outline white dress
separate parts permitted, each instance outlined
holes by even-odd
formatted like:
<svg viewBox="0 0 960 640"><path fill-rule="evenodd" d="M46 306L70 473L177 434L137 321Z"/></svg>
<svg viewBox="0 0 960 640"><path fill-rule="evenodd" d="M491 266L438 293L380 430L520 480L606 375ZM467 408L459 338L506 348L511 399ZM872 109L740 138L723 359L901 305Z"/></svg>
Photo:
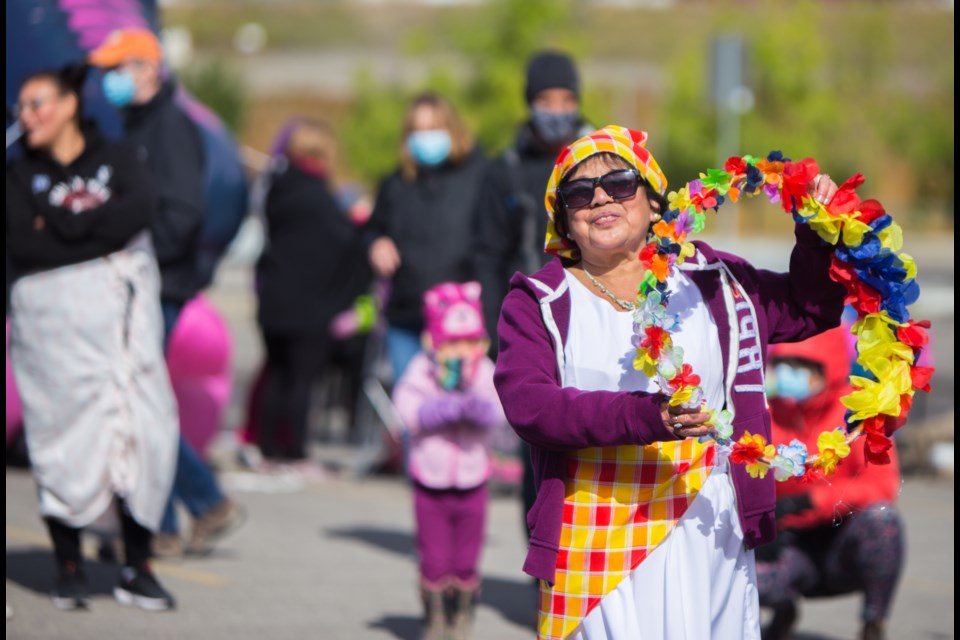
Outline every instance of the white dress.
<svg viewBox="0 0 960 640"><path fill-rule="evenodd" d="M746 551L737 512L736 499L726 460L720 454L701 491L665 540L589 613L569 637L578 640L618 639L627 640L652 640L759 639L759 607L753 551ZM568 271L566 275L572 298L570 324L565 349L565 385L585 390L631 390L658 391L654 381L633 369L633 313L618 310L590 290ZM672 293L667 312L680 314L681 327L673 333L674 343L684 348L685 359L701 377L709 409L721 409L724 401L722 356L717 328L696 286L681 273L671 276L667 284ZM615 369L610 366L613 361L621 364Z"/></svg>
<svg viewBox="0 0 960 640"><path fill-rule="evenodd" d="M11 363L23 405L25 434L33 473L37 481L41 515L57 518L72 527L83 528L105 513L115 496L123 497L134 519L148 529L157 530L173 482L179 426L176 404L162 352L162 319L159 302L159 274L151 248L122 249L107 257L27 275L17 280L11 293Z"/></svg>

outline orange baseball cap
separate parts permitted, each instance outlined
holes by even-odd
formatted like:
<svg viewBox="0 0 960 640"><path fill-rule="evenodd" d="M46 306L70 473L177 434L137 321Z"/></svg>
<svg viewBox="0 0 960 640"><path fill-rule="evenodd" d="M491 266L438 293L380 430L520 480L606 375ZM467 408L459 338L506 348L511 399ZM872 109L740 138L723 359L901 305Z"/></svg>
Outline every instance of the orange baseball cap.
<svg viewBox="0 0 960 640"><path fill-rule="evenodd" d="M163 52L160 43L155 35L151 30L143 28L129 28L112 31L101 45L90 53L88 59L91 64L100 67L114 67L129 59L140 59L160 63L163 58Z"/></svg>

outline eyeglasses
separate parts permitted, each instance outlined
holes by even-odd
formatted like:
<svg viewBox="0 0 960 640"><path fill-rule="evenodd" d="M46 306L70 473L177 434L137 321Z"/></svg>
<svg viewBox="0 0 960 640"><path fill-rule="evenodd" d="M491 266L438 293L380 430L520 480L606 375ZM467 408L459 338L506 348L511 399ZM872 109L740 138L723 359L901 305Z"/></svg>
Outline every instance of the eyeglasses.
<svg viewBox="0 0 960 640"><path fill-rule="evenodd" d="M578 209L589 205L593 200L595 190L598 184L612 198L617 201L627 199L635 195L640 184L641 174L636 169L623 169L610 172L598 177L573 180L559 185L556 190L559 198L567 209Z"/></svg>
<svg viewBox="0 0 960 640"><path fill-rule="evenodd" d="M36 112L52 98L59 97L59 93L51 93L42 95L23 102L19 102L14 105L11 110L11 114L14 119L19 119L25 112Z"/></svg>

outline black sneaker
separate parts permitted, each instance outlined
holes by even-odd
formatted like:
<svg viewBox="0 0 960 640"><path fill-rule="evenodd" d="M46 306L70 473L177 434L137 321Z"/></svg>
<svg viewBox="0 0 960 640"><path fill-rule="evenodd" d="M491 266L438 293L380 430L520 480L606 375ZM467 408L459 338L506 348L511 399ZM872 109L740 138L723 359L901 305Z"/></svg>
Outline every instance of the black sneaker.
<svg viewBox="0 0 960 640"><path fill-rule="evenodd" d="M77 571L62 571L55 587L51 593L51 598L55 607L62 610L88 609L88 598L87 583L84 575Z"/></svg>
<svg viewBox="0 0 960 640"><path fill-rule="evenodd" d="M122 568L120 582L114 589L114 598L123 605L135 606L148 611L162 611L171 609L175 607L175 601L172 595L161 586L152 572L146 565L138 570L131 567Z"/></svg>

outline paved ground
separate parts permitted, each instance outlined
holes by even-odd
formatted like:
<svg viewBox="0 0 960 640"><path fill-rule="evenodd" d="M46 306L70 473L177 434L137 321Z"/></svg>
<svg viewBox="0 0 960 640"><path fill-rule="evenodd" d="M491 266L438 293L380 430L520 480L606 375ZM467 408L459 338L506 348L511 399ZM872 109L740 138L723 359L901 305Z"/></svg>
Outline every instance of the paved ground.
<svg viewBox="0 0 960 640"><path fill-rule="evenodd" d="M122 608L110 595L117 567L92 561L89 567L94 593L90 612L60 612L53 608L46 594L54 578L52 557L36 509L32 479L26 469L6 469L6 598L16 614L7 624L7 639L204 639L416 639L419 611L415 590L416 573L412 552L411 496L405 483L397 477L377 477L360 480L341 475L308 487L236 472L221 477L248 512L247 524L222 542L211 557L156 564L158 575L180 600L176 612L153 614ZM891 622L889 638L942 639L954 637L954 482L913 479L904 483L901 503L907 525L908 558ZM533 594L529 580L519 572L523 553L518 498L507 495L493 499L483 562L483 599L478 611L478 640L532 639ZM841 640L856 637L858 599L846 597L806 604L798 638L809 640ZM349 463L353 450L328 451L330 459Z"/></svg>

